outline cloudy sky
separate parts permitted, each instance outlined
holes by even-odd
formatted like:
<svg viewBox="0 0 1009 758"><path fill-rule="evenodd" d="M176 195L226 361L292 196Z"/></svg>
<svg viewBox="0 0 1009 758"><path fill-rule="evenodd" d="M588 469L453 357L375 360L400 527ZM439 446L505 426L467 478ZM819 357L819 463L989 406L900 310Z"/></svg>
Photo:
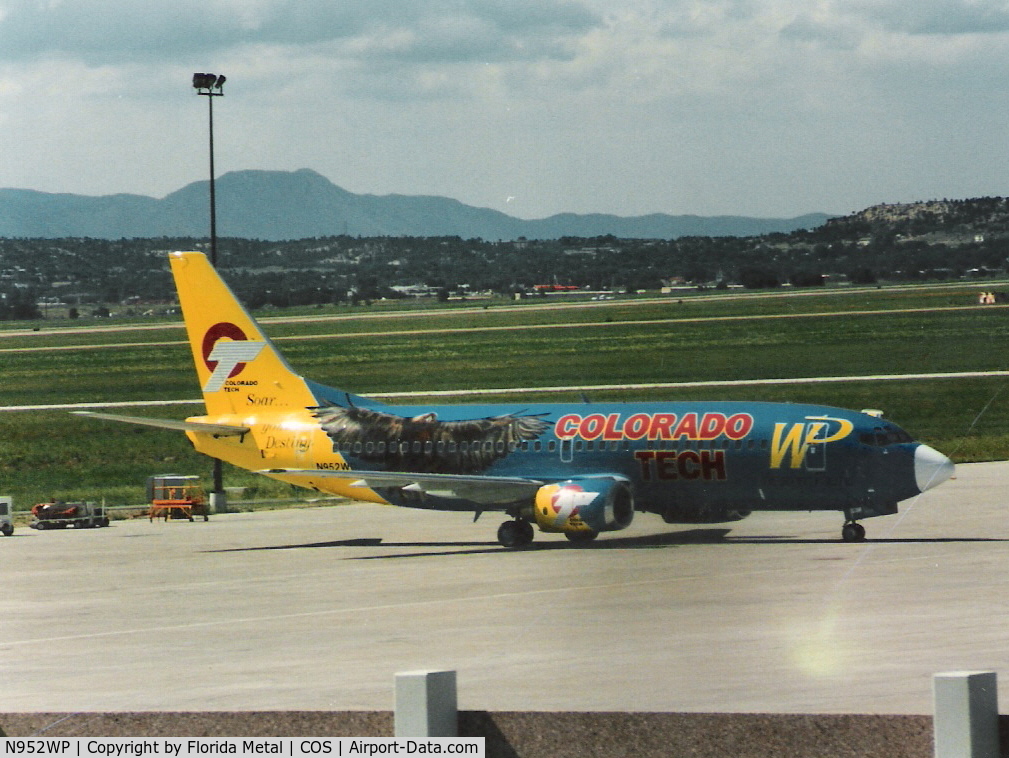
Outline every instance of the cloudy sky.
<svg viewBox="0 0 1009 758"><path fill-rule="evenodd" d="M161 197L207 175L207 101L190 87L193 71L226 73L225 96L214 101L217 170L312 168L348 190L361 193L435 194L533 219L560 212L736 214L787 217L813 211L848 213L877 203L1009 194L1009 2L985 0L373 0L0 0L0 186L97 195L125 192Z"/></svg>

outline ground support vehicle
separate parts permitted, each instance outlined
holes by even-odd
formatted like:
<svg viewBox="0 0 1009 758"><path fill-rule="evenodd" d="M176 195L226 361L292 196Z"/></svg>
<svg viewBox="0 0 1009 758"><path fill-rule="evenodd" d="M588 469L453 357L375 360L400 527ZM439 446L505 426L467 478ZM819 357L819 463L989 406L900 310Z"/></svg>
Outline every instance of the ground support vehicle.
<svg viewBox="0 0 1009 758"><path fill-rule="evenodd" d="M36 504L32 509L33 519L29 527L40 530L60 529L72 526L76 528L93 528L109 526L109 519L106 514L104 506L93 502L79 502L67 503L58 501L56 502Z"/></svg>
<svg viewBox="0 0 1009 758"><path fill-rule="evenodd" d="M205 499L205 495L198 476L169 474L149 477L147 483L148 498L151 504L148 520L152 521L156 518L163 518L167 521L182 518L194 521L194 515L202 515L205 522L209 519Z"/></svg>
<svg viewBox="0 0 1009 758"><path fill-rule="evenodd" d="M0 533L4 536L11 536L14 530L13 521L13 512L12 497L0 496Z"/></svg>

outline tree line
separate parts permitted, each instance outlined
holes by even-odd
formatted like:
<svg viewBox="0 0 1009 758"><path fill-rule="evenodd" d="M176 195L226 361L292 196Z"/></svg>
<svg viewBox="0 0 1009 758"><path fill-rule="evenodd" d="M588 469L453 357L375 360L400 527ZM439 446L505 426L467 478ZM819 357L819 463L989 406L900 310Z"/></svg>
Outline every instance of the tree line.
<svg viewBox="0 0 1009 758"><path fill-rule="evenodd" d="M752 237L690 237L668 240L603 237L493 241L455 237L364 237L338 236L277 242L231 238L218 239L218 268L237 294L251 307L370 302L380 298L403 297L405 288L419 285L444 297L490 292L506 295L537 292L536 285L557 285L595 291L657 290L665 284L708 288L738 285L750 288L821 286L830 280L857 283L1004 275L1009 255L1009 209L1001 197L877 208L832 221L817 229ZM174 291L165 255L170 250L207 250L207 240L194 238L123 239L0 239L0 319L40 318L48 302L69 304L82 314L96 314L104 304L173 302Z"/></svg>

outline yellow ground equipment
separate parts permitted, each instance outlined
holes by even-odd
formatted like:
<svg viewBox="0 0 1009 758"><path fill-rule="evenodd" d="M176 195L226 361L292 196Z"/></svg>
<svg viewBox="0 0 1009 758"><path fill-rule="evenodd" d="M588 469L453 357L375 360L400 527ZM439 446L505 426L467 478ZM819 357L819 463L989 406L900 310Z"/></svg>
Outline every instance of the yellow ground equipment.
<svg viewBox="0 0 1009 758"><path fill-rule="evenodd" d="M147 493L150 504L149 519L162 518L168 520L184 518L194 522L194 515L203 515L204 522L208 520L208 513L203 489L197 476L168 474L149 477L147 481Z"/></svg>

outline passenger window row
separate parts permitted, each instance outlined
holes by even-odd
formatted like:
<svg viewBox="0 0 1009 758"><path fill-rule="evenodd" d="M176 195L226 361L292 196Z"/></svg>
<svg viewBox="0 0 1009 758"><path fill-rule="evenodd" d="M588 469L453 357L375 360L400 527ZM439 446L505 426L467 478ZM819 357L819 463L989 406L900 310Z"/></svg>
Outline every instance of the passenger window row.
<svg viewBox="0 0 1009 758"><path fill-rule="evenodd" d="M426 442L416 441L410 442L391 440L376 442L344 442L339 445L339 451L346 454L367 455L403 454L426 455L462 454L479 452L504 454L520 450L524 452L556 452L558 441L550 440L545 443L541 440L516 442L494 441L456 442L452 441ZM645 448L650 450L731 449L739 450L768 449L768 440L735 440L723 439L695 441L694 440L648 440ZM591 441L577 440L572 443L573 451L628 451L632 449L631 441Z"/></svg>

